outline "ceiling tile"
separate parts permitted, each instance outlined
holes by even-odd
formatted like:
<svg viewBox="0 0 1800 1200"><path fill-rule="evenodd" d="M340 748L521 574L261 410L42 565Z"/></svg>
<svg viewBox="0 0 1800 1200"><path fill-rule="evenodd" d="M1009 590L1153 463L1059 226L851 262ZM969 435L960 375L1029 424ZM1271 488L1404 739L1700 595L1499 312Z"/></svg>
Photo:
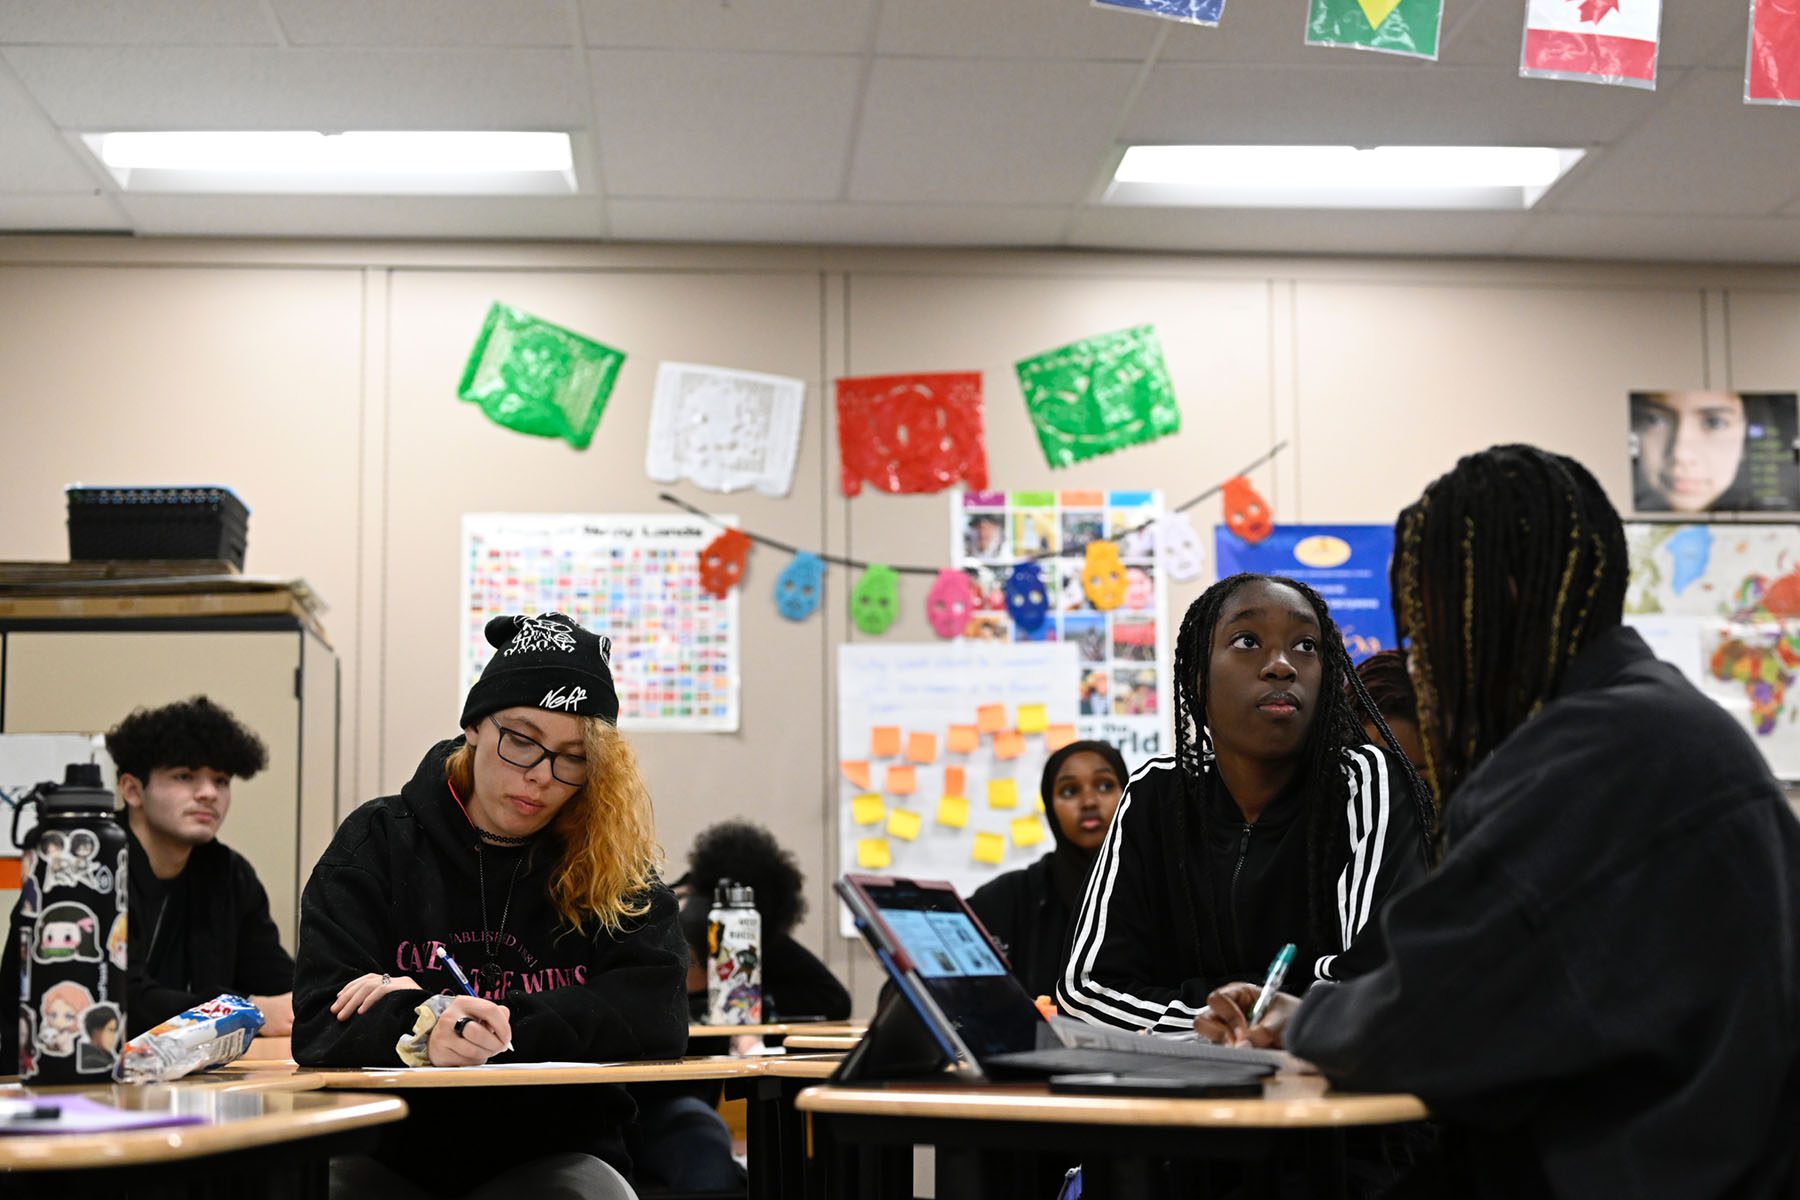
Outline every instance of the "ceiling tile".
<svg viewBox="0 0 1800 1200"><path fill-rule="evenodd" d="M877 0L604 0L579 0L588 44L608 48L649 48L806 53L861 53L867 49Z"/></svg>
<svg viewBox="0 0 1800 1200"><path fill-rule="evenodd" d="M1519 213L1424 212L1318 212L1298 210L1159 209L1094 206L1083 210L1072 225L1066 244L1077 247L1145 250L1378 255L1475 254L1503 254L1524 228L1526 217Z"/></svg>
<svg viewBox="0 0 1800 1200"><path fill-rule="evenodd" d="M611 234L622 239L964 246L1043 246L1053 244L1067 211L1064 207L944 205L820 204L761 204L621 199L608 202Z"/></svg>
<svg viewBox="0 0 1800 1200"><path fill-rule="evenodd" d="M90 191L82 193L11 195L0 194L0 229L10 233L38 231L129 231L130 226L106 198Z"/></svg>
<svg viewBox="0 0 1800 1200"><path fill-rule="evenodd" d="M244 197L139 195L120 197L137 231L141 235L251 237L590 239L602 236L599 204L593 197Z"/></svg>
<svg viewBox="0 0 1800 1200"><path fill-rule="evenodd" d="M95 190L101 180L81 163L81 151L69 143L41 114L32 98L14 79L11 73L0 66L0 192L74 192Z"/></svg>
<svg viewBox="0 0 1800 1200"><path fill-rule="evenodd" d="M1602 88L1519 79L1513 70L1421 65L1405 71L1364 70L1356 63L1275 71L1248 65L1158 64L1125 123L1121 140L1134 143L1417 144L1587 145L1616 138L1656 105L1656 96L1634 89Z"/></svg>
<svg viewBox="0 0 1800 1200"><path fill-rule="evenodd" d="M903 0L882 5L876 43L877 53L886 55L1087 60L1141 60L1147 55L1159 30L1170 23L1136 14L1099 9L1081 0L987 0L973 5L966 0Z"/></svg>
<svg viewBox="0 0 1800 1200"><path fill-rule="evenodd" d="M1085 196L1109 150L1112 130L1138 68L1127 64L925 60L878 58L871 74L852 166L850 198L859 202L1029 203L1071 203Z"/></svg>
<svg viewBox="0 0 1800 1200"><path fill-rule="evenodd" d="M1800 264L1800 218L1749 218L1547 213L1533 213L1513 251L1522 256L1768 264L1773 265Z"/></svg>
<svg viewBox="0 0 1800 1200"><path fill-rule="evenodd" d="M574 129L588 123L585 87L574 52L524 49L400 51L158 47L148 48L20 47L5 52L20 77L60 128L82 130L166 128L431 129Z"/></svg>
<svg viewBox="0 0 1800 1200"><path fill-rule="evenodd" d="M380 47L503 46L572 46L575 26L564 0L508 0L502 5L489 0L357 0L356 4L335 0L270 0L281 28L291 44Z"/></svg>
<svg viewBox="0 0 1800 1200"><path fill-rule="evenodd" d="M1654 111L1625 137L1582 163L1539 206L1547 211L1759 216L1776 213L1800 194L1800 123L1791 111L1742 103L1743 77L1738 71L1694 70L1664 90Z"/></svg>
<svg viewBox="0 0 1800 1200"><path fill-rule="evenodd" d="M595 51L591 53L605 187L609 195L704 198L831 199L840 192L863 59L847 56L729 55L663 51Z"/></svg>
<svg viewBox="0 0 1800 1200"><path fill-rule="evenodd" d="M6 0L0 7L0 44L180 45L270 45L279 43L279 32L261 5L235 0Z"/></svg>
<svg viewBox="0 0 1800 1200"><path fill-rule="evenodd" d="M1227 0L1222 20L1216 28L1173 23L1159 55L1159 61L1232 63L1243 66L1358 64L1369 70L1405 70L1414 62L1398 55L1340 48L1308 47L1305 42L1307 5L1290 3L1267 3L1262 0Z"/></svg>

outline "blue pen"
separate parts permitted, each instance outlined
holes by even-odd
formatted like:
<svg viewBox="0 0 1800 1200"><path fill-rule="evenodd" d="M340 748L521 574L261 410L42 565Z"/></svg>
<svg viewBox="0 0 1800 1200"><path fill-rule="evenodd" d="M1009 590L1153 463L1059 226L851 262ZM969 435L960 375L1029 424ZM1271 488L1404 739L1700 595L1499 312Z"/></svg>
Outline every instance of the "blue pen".
<svg viewBox="0 0 1800 1200"><path fill-rule="evenodd" d="M1271 964L1265 982L1249 1016L1248 1024L1254 1026L1261 1020L1284 978L1296 955L1296 947L1292 942L1283 946Z"/></svg>
<svg viewBox="0 0 1800 1200"><path fill-rule="evenodd" d="M480 998L463 971L451 955L446 947L440 944L436 948L437 955L467 995L474 998ZM504 1049L509 1052L514 1050L513 1043L509 1040Z"/></svg>

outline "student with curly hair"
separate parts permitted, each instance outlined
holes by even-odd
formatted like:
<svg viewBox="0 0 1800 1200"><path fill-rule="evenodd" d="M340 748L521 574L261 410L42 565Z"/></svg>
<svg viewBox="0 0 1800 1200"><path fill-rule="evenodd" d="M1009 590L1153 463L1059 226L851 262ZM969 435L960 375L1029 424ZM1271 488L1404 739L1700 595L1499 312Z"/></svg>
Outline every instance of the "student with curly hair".
<svg viewBox="0 0 1800 1200"><path fill-rule="evenodd" d="M687 1042L683 982L686 960L672 895L657 877L651 803L630 745L617 731L618 703L608 662L610 643L559 614L495 617L485 632L496 653L468 695L461 717L462 736L432 747L400 794L367 802L345 821L304 889L296 987L295 1060L326 1066L472 1066L490 1062L601 1061L678 1057ZM587 1196L630 1197L621 1128L632 1116L631 1102L619 1086L506 1088L503 1103L483 1089L432 1090L409 1097L413 1118L386 1135L375 1158L335 1162L333 1191L393 1195L406 1181L439 1194L530 1195L564 1187ZM466 996L441 955L445 951L461 965L478 995Z"/></svg>

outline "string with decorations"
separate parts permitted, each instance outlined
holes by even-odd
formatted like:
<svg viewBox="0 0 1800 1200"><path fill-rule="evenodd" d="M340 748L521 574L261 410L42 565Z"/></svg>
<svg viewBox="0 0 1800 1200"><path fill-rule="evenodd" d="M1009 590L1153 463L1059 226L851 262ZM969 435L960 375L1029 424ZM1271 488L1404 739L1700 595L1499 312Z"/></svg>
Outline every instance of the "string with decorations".
<svg viewBox="0 0 1800 1200"><path fill-rule="evenodd" d="M658 498L722 529L698 555L701 586L720 600L742 583L750 549L758 544L793 556L775 582L774 597L778 612L788 620L803 621L820 607L826 564L863 571L850 596L851 617L859 631L875 637L885 632L898 616L900 575L932 576L933 581L926 598L926 617L934 632L945 640L959 635L978 601L973 581L960 568L891 564L811 551L770 536L726 525L712 514L665 491ZM1272 509L1247 478L1250 472L1274 459L1288 444L1282 440L1224 481L1206 489L1161 516L1087 545L1082 570L1083 591L1097 610L1117 609L1126 597L1126 576L1117 540L1153 528L1164 568L1172 579L1185 581L1198 577L1204 566L1204 551L1186 512L1215 495L1221 496L1223 522L1241 539L1254 544L1267 538L1273 529ZM1008 613L1027 633L1042 627L1050 603L1039 563L1054 552L1039 550L1014 565L1004 587Z"/></svg>

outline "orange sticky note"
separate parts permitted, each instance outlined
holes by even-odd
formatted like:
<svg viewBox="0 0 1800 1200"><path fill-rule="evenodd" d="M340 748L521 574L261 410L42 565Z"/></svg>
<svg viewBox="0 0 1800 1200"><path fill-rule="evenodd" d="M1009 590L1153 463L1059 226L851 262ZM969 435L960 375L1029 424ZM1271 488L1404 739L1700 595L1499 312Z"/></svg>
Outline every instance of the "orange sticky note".
<svg viewBox="0 0 1800 1200"><path fill-rule="evenodd" d="M853 801L853 821L859 825L871 825L879 823L885 815L886 807L882 796L877 794L857 795Z"/></svg>
<svg viewBox="0 0 1800 1200"><path fill-rule="evenodd" d="M871 789L871 776L869 763L865 761L842 761L840 765L840 769L846 778L862 791L866 792Z"/></svg>
<svg viewBox="0 0 1800 1200"><path fill-rule="evenodd" d="M1006 760L1017 758L1022 755L1025 749L1024 736L1016 731L1006 731L995 736L993 747L993 753L997 759Z"/></svg>
<svg viewBox="0 0 1800 1200"><path fill-rule="evenodd" d="M922 827L922 815L916 811L904 808L894 808L889 814L886 828L889 835L909 842L916 839Z"/></svg>
<svg viewBox="0 0 1800 1200"><path fill-rule="evenodd" d="M858 840L857 853L857 862L859 867L867 869L877 869L891 867L892 860L890 846L885 838L866 838Z"/></svg>
<svg viewBox="0 0 1800 1200"><path fill-rule="evenodd" d="M947 749L955 753L967 753L977 749L979 738L977 727L973 725L951 725L948 732Z"/></svg>
<svg viewBox="0 0 1800 1200"><path fill-rule="evenodd" d="M1050 724L1045 731L1045 744L1046 750L1052 752L1070 744L1077 740L1076 727L1072 724Z"/></svg>
<svg viewBox="0 0 1800 1200"><path fill-rule="evenodd" d="M929 764L935 762L937 757L937 742L935 734L924 732L914 732L908 735L906 756L909 761L919 764Z"/></svg>
<svg viewBox="0 0 1800 1200"><path fill-rule="evenodd" d="M1001 834L982 832L975 835L973 850L973 858L976 862L991 865L997 865L1003 862L1006 848L1006 840Z"/></svg>
<svg viewBox="0 0 1800 1200"><path fill-rule="evenodd" d="M946 795L940 800L936 814L936 819L939 824L953 828L965 828L968 821L969 801L961 795Z"/></svg>
<svg viewBox="0 0 1800 1200"><path fill-rule="evenodd" d="M997 733L1007 728L1006 706L1002 704L989 704L978 707L977 729L982 733Z"/></svg>
<svg viewBox="0 0 1800 1200"><path fill-rule="evenodd" d="M944 773L944 792L950 795L965 796L965 769L960 766L946 766Z"/></svg>
<svg viewBox="0 0 1800 1200"><path fill-rule="evenodd" d="M911 795L917 791L916 769L911 765L892 765L887 768L883 792L895 795Z"/></svg>
<svg viewBox="0 0 1800 1200"><path fill-rule="evenodd" d="M1046 706L1042 704L1019 705L1018 711L1017 730L1022 734L1044 733L1048 725Z"/></svg>
<svg viewBox="0 0 1800 1200"><path fill-rule="evenodd" d="M1016 781L1010 778L993 778L987 782L987 795L990 808L999 809L1017 808L1018 798Z"/></svg>
<svg viewBox="0 0 1800 1200"><path fill-rule="evenodd" d="M1020 848L1027 848L1041 843L1045 836L1045 828L1043 822L1037 815L1016 818L1009 824L1013 843ZM890 818L890 832L892 831Z"/></svg>
<svg viewBox="0 0 1800 1200"><path fill-rule="evenodd" d="M900 749L900 731L898 727L890 726L881 726L872 728L871 756L876 757L891 757L897 755Z"/></svg>

